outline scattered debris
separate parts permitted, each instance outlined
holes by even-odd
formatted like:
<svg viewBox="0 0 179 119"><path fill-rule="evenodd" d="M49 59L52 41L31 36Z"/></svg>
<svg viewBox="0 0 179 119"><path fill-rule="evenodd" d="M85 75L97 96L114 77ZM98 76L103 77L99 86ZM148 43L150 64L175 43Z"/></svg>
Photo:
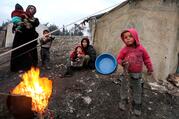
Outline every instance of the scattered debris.
<svg viewBox="0 0 179 119"><path fill-rule="evenodd" d="M162 92L166 92L167 90L165 86L160 85L156 82L151 82L147 83L151 86L151 90L156 90Z"/></svg>
<svg viewBox="0 0 179 119"><path fill-rule="evenodd" d="M148 107L148 110L151 111L153 109L150 107Z"/></svg>
<svg viewBox="0 0 179 119"><path fill-rule="evenodd" d="M91 93L92 91L93 90L89 89L85 91L88 93Z"/></svg>
<svg viewBox="0 0 179 119"><path fill-rule="evenodd" d="M85 103L89 105L90 104L91 104L92 99L88 96L86 97L81 97L83 98Z"/></svg>
<svg viewBox="0 0 179 119"><path fill-rule="evenodd" d="M167 78L167 81L171 82L173 85L179 88L179 76L178 76L175 74L169 74Z"/></svg>

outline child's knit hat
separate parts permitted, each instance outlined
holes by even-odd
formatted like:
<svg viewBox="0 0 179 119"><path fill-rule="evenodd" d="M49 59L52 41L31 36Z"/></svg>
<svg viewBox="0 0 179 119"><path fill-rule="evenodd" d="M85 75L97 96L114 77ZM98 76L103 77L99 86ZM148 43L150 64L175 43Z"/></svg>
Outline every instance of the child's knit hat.
<svg viewBox="0 0 179 119"><path fill-rule="evenodd" d="M15 6L15 10L23 10L23 7L19 4L17 3Z"/></svg>

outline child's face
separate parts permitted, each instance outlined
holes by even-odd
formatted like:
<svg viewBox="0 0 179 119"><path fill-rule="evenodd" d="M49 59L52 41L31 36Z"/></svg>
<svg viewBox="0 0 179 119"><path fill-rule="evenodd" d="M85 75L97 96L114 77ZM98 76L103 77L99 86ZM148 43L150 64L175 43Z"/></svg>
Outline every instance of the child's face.
<svg viewBox="0 0 179 119"><path fill-rule="evenodd" d="M87 41L85 40L84 39L82 43L83 47L87 47Z"/></svg>
<svg viewBox="0 0 179 119"><path fill-rule="evenodd" d="M128 46L133 45L135 41L131 33L129 32L125 32L123 35L123 39L124 43Z"/></svg>
<svg viewBox="0 0 179 119"><path fill-rule="evenodd" d="M82 52L82 50L79 46L77 49L77 54L83 53Z"/></svg>
<svg viewBox="0 0 179 119"><path fill-rule="evenodd" d="M50 36L46 34L50 33L46 31L42 34L46 36L44 37L48 37Z"/></svg>

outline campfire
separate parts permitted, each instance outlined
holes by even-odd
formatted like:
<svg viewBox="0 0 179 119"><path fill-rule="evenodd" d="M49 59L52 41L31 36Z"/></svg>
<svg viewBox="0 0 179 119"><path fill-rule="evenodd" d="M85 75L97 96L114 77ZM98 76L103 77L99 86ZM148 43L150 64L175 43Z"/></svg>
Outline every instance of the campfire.
<svg viewBox="0 0 179 119"><path fill-rule="evenodd" d="M40 70L37 68L30 68L32 69L28 71L22 75L22 81L12 90L11 94L20 95L22 95L33 98L32 99L32 111L39 113L44 113L46 108L47 108L49 99L51 95L52 91L52 81L45 77L40 77Z"/></svg>

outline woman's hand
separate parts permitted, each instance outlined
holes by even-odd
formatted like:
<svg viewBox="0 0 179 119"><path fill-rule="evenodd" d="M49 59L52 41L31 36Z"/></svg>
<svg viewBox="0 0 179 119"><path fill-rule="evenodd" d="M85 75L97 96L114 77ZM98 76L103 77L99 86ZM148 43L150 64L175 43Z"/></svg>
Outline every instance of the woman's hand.
<svg viewBox="0 0 179 119"><path fill-rule="evenodd" d="M124 67L126 67L130 64L126 61L122 61L121 65Z"/></svg>
<svg viewBox="0 0 179 119"><path fill-rule="evenodd" d="M24 26L24 22L19 22L18 25L23 26Z"/></svg>

